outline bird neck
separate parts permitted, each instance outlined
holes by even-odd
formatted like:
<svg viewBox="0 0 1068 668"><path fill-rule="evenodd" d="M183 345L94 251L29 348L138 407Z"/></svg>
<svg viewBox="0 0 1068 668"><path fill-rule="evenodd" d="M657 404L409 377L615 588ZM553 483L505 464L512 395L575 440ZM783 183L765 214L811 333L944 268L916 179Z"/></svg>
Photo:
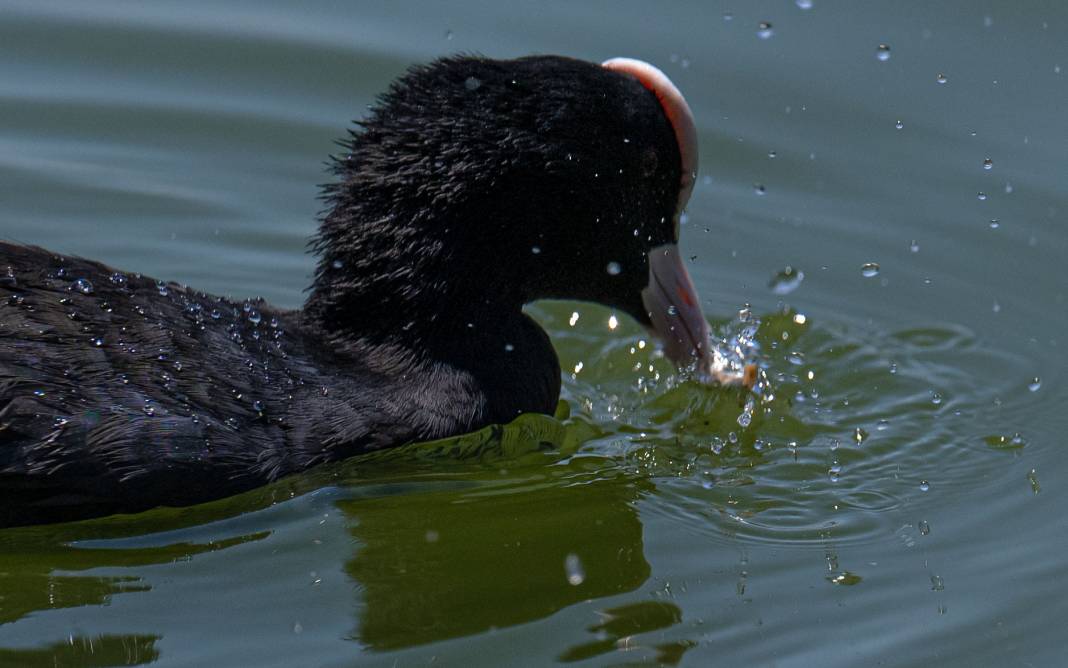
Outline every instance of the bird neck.
<svg viewBox="0 0 1068 668"><path fill-rule="evenodd" d="M332 292L313 292L303 313L305 329L335 355L388 378L436 378L436 384L468 396L450 397L453 402L460 401L477 407L470 428L507 422L524 412L553 413L560 393L560 366L547 333L516 305L505 305L484 300L461 302L446 294L436 303L432 300L390 299L364 291L347 294L340 300Z"/></svg>

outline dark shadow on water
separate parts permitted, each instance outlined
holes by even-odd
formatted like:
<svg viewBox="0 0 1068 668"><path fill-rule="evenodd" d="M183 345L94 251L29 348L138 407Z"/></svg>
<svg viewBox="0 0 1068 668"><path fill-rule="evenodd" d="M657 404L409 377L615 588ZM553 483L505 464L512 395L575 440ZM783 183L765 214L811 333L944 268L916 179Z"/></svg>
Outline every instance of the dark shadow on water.
<svg viewBox="0 0 1068 668"><path fill-rule="evenodd" d="M107 546L108 539L147 535L188 525L197 514L188 509L162 509L147 513L77 523L9 529L0 532L0 628L32 615L54 610L87 606L108 606L115 595L149 592L152 587L139 575L88 575L80 574L96 569L131 569L188 560L198 555L264 539L271 534L265 531L202 543L180 541L152 547ZM92 667L145 665L160 657L156 644L163 635L128 634L109 634L96 636L74 636L36 647L0 647L0 666L36 667L86 666ZM205 512L208 517L217 520L220 509L212 507Z"/></svg>
<svg viewBox="0 0 1068 668"><path fill-rule="evenodd" d="M555 475L538 474L518 483L437 486L374 498L345 500L338 505L352 518L352 534L362 545L345 570L361 588L363 601L354 638L376 650L390 650L455 638L541 619L577 602L633 591L649 578L651 568L643 554L642 528L634 503L652 488L650 481L621 475L606 479L584 472L573 462Z"/></svg>
<svg viewBox="0 0 1068 668"><path fill-rule="evenodd" d="M17 666L21 668L60 668L64 667L97 668L144 665L153 662L160 657L156 644L160 637L152 635L101 635L92 637L80 636L42 647L22 649L0 649L0 666Z"/></svg>
<svg viewBox="0 0 1068 668"><path fill-rule="evenodd" d="M601 622L586 629L597 638L592 641L571 647L558 657L561 662L578 662L613 652L633 652L644 650L643 654L653 654L647 657L652 665L677 665L686 651L696 645L691 641L683 640L647 647L639 646L632 636L668 628L682 621L682 610L671 602L655 601L645 601L602 610L598 613L603 617Z"/></svg>
<svg viewBox="0 0 1068 668"><path fill-rule="evenodd" d="M267 532L231 538L207 544L176 543L160 547L131 549L88 548L44 540L44 532L40 541L8 542L0 551L0 625L14 622L31 613L44 610L108 604L115 594L150 591L151 587L138 576L86 576L69 573L99 568L126 568L161 564L189 558L195 555L266 538Z"/></svg>

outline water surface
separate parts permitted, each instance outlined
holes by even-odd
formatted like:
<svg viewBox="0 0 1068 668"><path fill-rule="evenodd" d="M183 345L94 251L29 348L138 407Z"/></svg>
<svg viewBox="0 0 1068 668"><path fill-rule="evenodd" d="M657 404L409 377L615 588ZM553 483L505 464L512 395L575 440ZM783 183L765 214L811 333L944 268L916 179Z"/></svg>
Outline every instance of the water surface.
<svg viewBox="0 0 1068 668"><path fill-rule="evenodd" d="M572 302L533 305L560 353L569 418L536 420L449 446L336 467L208 506L70 525L0 531L0 665L544 665L559 662L587 665L1057 665L1068 618L1065 373L1068 134L1068 10L1058 2L996 3L713 2L503 5L499 3L169 2L1 2L0 9L0 236L225 294L299 307L313 261L304 251L320 205L315 197L333 141L411 63L470 50L497 57L554 52L595 60L625 54L659 64L685 93L699 123L702 171L682 233L694 278L718 334L736 337L754 326L769 385L743 427L744 398L679 382L629 320L610 330L608 310Z"/></svg>

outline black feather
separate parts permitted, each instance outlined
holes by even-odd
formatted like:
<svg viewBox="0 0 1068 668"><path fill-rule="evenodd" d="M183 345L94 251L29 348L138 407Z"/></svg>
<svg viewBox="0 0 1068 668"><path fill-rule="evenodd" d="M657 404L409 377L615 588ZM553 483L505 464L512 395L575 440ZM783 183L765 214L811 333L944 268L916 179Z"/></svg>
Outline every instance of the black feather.
<svg viewBox="0 0 1068 668"><path fill-rule="evenodd" d="M311 248L320 258L304 310L282 311L257 300L236 302L37 248L0 242L0 526L62 520L206 501L249 489L294 472L370 450L463 433L528 412L552 413L560 388L559 364L546 334L521 309L539 297L599 301L643 317L639 294L646 277L646 251L671 239L671 219L678 195L679 157L672 130L654 96L633 79L581 61L545 56L506 61L460 56L413 68L392 86L331 162L336 181L323 188L327 209ZM622 265L618 275L604 271L609 261Z"/></svg>

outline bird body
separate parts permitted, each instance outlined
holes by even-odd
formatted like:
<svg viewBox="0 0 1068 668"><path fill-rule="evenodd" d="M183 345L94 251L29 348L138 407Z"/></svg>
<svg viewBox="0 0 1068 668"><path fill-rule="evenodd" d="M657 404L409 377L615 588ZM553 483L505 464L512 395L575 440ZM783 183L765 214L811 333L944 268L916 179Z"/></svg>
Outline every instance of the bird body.
<svg viewBox="0 0 1068 668"><path fill-rule="evenodd" d="M659 334L676 363L706 365L712 354L695 292L675 249L678 220L696 169L696 133L679 92L651 66L616 60L603 66L553 55L506 61L460 56L413 68L389 89L332 163L335 179L324 191L327 208L312 246L319 263L303 309L279 310L257 300L235 301L34 247L0 242L0 526L64 520L206 501L244 491L313 466L381 448L464 433L530 412L552 414L560 393L559 364L547 334L521 309L536 298L565 298L599 302L628 313Z"/></svg>

